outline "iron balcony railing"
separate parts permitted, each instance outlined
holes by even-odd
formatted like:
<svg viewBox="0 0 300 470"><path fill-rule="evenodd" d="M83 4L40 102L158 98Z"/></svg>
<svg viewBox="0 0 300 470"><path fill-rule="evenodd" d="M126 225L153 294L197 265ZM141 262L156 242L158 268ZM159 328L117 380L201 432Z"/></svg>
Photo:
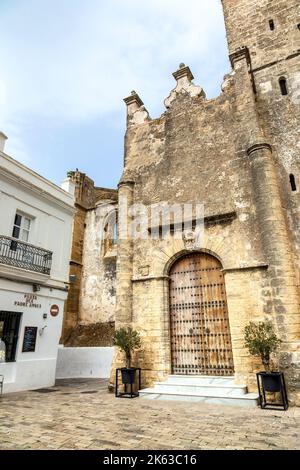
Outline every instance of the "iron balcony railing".
<svg viewBox="0 0 300 470"><path fill-rule="evenodd" d="M52 260L52 252L27 243L14 238L0 235L0 263L48 275L50 275Z"/></svg>

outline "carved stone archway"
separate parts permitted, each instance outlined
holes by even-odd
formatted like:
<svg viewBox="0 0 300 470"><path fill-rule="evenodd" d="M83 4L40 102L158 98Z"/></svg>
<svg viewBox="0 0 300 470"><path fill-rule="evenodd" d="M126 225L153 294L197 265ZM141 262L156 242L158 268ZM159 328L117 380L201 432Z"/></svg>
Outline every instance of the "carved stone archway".
<svg viewBox="0 0 300 470"><path fill-rule="evenodd" d="M169 271L170 280L169 297L170 329L172 374L195 375L230 376L234 374L233 357L224 278L221 262L215 257L210 254L202 252L192 252L182 256L174 262Z"/></svg>

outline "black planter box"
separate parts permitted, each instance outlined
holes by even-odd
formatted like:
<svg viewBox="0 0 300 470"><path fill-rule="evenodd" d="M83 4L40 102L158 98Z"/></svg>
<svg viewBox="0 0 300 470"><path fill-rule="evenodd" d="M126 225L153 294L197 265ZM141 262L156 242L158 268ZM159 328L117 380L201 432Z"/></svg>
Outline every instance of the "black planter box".
<svg viewBox="0 0 300 470"><path fill-rule="evenodd" d="M260 405L262 409L280 409L287 410L289 405L288 404L288 400L285 382L284 375L282 372L261 372L257 374L257 381L260 401ZM276 394L274 393L280 394L281 401L268 401L267 394L271 394L269 393Z"/></svg>
<svg viewBox="0 0 300 470"><path fill-rule="evenodd" d="M267 373L262 373L261 376L263 388L266 392L271 392L275 393L276 392L280 392L282 387L282 380L281 373L277 372L273 372L269 373L265 372Z"/></svg>
<svg viewBox="0 0 300 470"><path fill-rule="evenodd" d="M115 392L115 396L119 398L135 398L139 396L139 391L141 388L141 368L117 368L116 371L116 379ZM123 386L123 392L119 392L119 386ZM119 376L120 372L121 374L122 383L120 385ZM137 374L138 372L138 384L136 384Z"/></svg>
<svg viewBox="0 0 300 470"><path fill-rule="evenodd" d="M125 385L130 384L134 384L135 381L136 371L138 369L134 368L123 368L121 369L122 383Z"/></svg>

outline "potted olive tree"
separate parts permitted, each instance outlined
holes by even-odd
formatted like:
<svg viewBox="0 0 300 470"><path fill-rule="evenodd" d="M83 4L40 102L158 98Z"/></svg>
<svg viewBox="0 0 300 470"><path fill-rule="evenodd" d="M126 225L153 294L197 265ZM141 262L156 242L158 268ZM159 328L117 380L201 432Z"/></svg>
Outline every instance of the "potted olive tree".
<svg viewBox="0 0 300 470"><path fill-rule="evenodd" d="M271 355L277 351L280 345L281 341L275 333L274 328L272 323L268 321L269 322L257 322L259 323L250 322L245 328L245 345L251 355L259 357L265 369L266 370L260 373L262 380L264 390L268 392L277 392L281 391L281 385L282 383L281 378L282 374L278 371L271 371Z"/></svg>
<svg viewBox="0 0 300 470"><path fill-rule="evenodd" d="M126 328L121 328L115 331L114 338L114 345L120 348L125 354L126 362L126 366L121 369L122 378L122 382L124 385L129 384L133 384L135 381L136 368L131 367L132 353L141 347L141 339L139 333L130 327Z"/></svg>

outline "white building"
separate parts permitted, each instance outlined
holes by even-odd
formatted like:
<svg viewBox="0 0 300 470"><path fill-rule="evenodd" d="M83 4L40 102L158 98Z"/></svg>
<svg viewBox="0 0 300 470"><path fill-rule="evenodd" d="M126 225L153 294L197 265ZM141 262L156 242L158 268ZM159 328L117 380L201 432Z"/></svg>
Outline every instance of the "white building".
<svg viewBox="0 0 300 470"><path fill-rule="evenodd" d="M0 336L6 345L5 362L0 362L0 375L4 375L4 393L46 387L54 385L58 346L62 326L64 302L67 296L72 224L74 206L73 195L65 191L10 157L3 152L6 137L0 132Z"/></svg>

